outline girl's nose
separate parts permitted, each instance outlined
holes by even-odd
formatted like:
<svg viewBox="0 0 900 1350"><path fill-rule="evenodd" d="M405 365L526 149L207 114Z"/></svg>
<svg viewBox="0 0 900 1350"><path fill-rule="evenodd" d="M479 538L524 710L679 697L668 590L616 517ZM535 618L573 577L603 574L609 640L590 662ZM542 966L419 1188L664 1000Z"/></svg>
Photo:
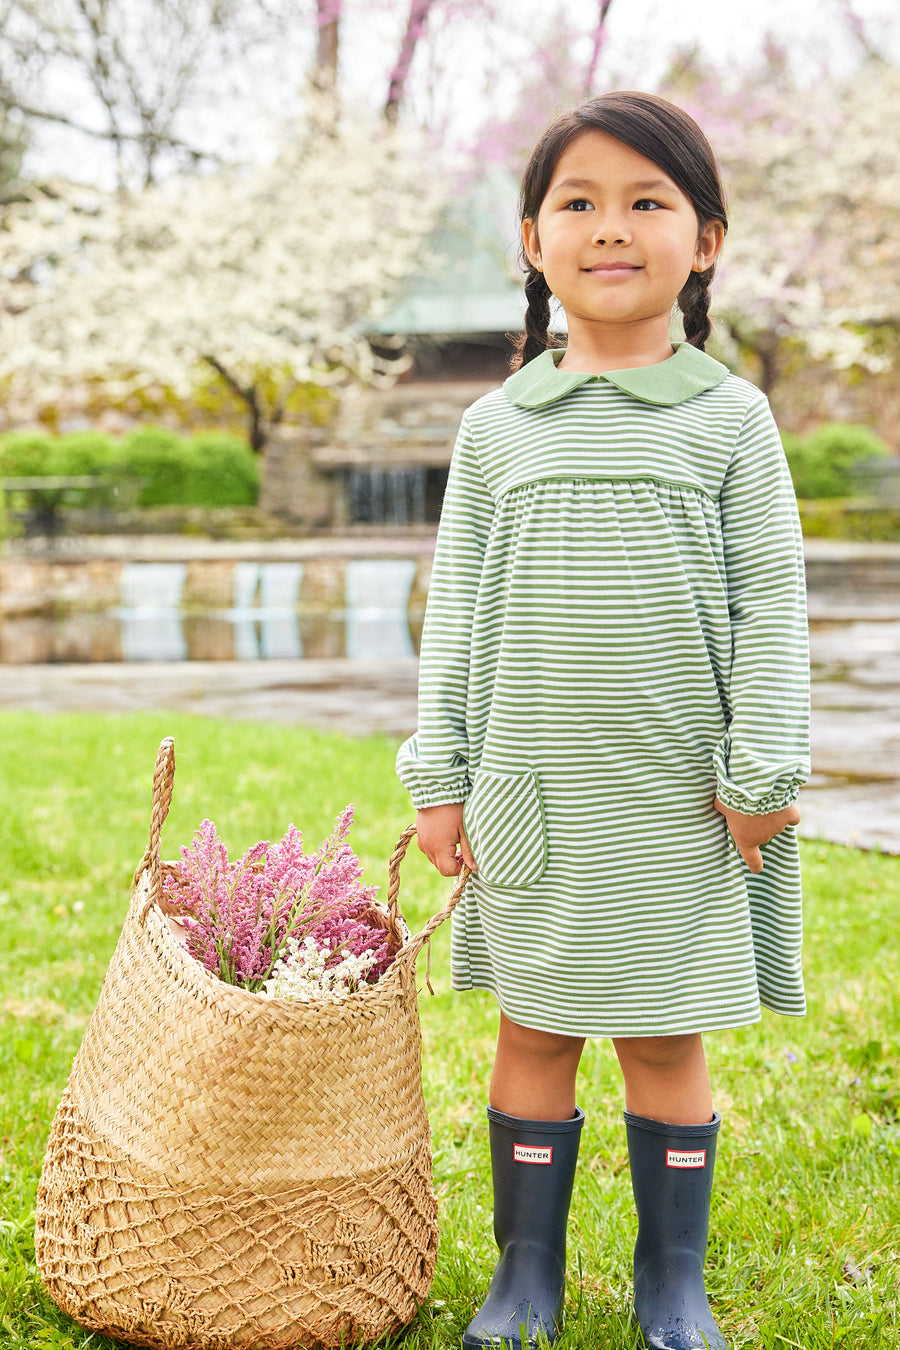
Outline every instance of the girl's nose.
<svg viewBox="0 0 900 1350"><path fill-rule="evenodd" d="M631 237L627 226L621 221L608 220L599 221L592 234L592 242L601 245L624 245L630 242Z"/></svg>

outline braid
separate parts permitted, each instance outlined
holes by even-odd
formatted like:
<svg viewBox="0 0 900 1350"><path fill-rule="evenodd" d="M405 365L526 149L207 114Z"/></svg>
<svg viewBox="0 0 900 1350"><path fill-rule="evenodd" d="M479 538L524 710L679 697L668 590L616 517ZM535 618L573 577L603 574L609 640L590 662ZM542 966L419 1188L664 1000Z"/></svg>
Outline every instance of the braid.
<svg viewBox="0 0 900 1350"><path fill-rule="evenodd" d="M679 295L677 302L683 316L685 336L687 343L703 350L713 330L709 317L710 295L710 287L715 270L714 265L702 272L692 272L688 280Z"/></svg>
<svg viewBox="0 0 900 1350"><path fill-rule="evenodd" d="M516 337L514 353L510 364L514 371L544 351L559 346L549 332L551 292L543 273L529 265L525 285L527 307L523 333Z"/></svg>

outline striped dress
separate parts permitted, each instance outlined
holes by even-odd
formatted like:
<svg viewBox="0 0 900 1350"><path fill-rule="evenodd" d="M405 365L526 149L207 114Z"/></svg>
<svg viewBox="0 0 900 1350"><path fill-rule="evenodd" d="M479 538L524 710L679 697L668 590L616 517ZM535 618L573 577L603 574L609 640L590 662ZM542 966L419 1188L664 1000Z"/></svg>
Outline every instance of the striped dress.
<svg viewBox="0 0 900 1350"><path fill-rule="evenodd" d="M714 795L738 811L756 815L791 805L808 773L808 665L802 546L794 497L778 434L763 394L685 343L665 363L598 376L556 369L561 352L544 353L466 411L455 449L439 532L422 644L418 732L399 749L398 772L417 807L464 801L464 824L478 867L452 920L453 987L491 989L512 1021L551 1032L593 1036L634 1036L698 1032L754 1022L762 1004L783 1014L803 1014L800 880L796 834L790 827L763 849L764 871L750 875L713 803Z"/></svg>

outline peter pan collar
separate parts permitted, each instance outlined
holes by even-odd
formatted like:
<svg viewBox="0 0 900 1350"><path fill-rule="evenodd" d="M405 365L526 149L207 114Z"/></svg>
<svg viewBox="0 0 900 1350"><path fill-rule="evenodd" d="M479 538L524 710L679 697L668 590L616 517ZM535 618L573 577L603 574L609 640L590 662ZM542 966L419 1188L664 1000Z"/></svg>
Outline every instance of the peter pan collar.
<svg viewBox="0 0 900 1350"><path fill-rule="evenodd" d="M546 350L508 378L502 387L512 404L529 409L541 408L561 399L578 386L593 382L607 381L642 402L659 405L677 405L719 385L730 374L727 367L688 343L677 344L673 357L654 365L606 372L601 375L557 370L557 364L565 354L565 349Z"/></svg>

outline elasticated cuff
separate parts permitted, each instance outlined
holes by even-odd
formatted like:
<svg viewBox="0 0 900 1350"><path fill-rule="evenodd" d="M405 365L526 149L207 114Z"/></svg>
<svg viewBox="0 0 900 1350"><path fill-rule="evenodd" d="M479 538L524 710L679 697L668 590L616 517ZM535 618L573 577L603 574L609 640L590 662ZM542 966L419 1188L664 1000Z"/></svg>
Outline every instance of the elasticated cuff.
<svg viewBox="0 0 900 1350"><path fill-rule="evenodd" d="M426 760L420 756L418 734L415 734L400 746L397 754L396 769L398 776L410 794L415 809L459 803L466 800L471 790L468 765L458 753L437 764Z"/></svg>
<svg viewBox="0 0 900 1350"><path fill-rule="evenodd" d="M753 799L746 796L734 787L718 782L717 787L717 796L723 805L742 814L751 815L763 815L782 810L792 805L798 798L801 786L800 782L794 782L786 789L776 789L761 798Z"/></svg>
<svg viewBox="0 0 900 1350"><path fill-rule="evenodd" d="M422 809L434 806L455 804L464 802L469 794L469 786L466 782L456 789L442 785L431 787L409 788L413 806L417 809Z"/></svg>

